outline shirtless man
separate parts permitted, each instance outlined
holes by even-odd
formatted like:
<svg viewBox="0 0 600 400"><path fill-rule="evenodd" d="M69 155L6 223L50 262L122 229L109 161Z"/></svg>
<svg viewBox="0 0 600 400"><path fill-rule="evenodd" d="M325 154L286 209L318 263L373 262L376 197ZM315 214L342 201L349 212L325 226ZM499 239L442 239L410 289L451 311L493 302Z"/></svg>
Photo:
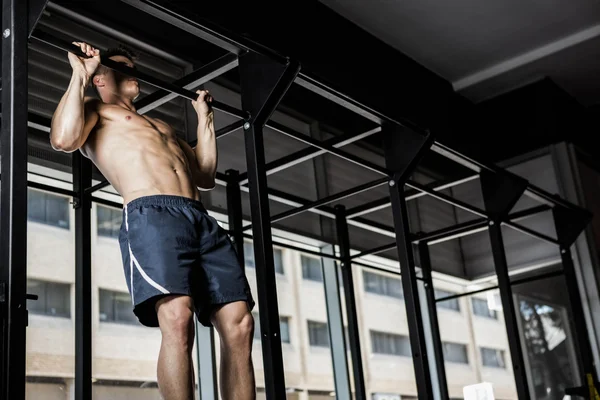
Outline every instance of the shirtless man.
<svg viewBox="0 0 600 400"><path fill-rule="evenodd" d="M215 327L221 342L220 388L223 400L255 399L255 382L251 357L254 323L251 311L255 304L244 273L228 236L202 206L199 190L214 189L217 160L216 140L209 92L198 90L199 97L192 104L198 116L197 145L194 150L184 141L179 139L169 124L137 113L134 101L140 92L137 80L100 65L100 52L85 43L75 42L90 58L83 58L69 52L68 57L73 70L70 83L53 116L50 137L53 149L65 152L79 151L93 162L124 199L123 220L119 238L126 281L132 300L133 310L142 325L160 328L162 340L158 357L157 374L159 389L165 400L194 400L194 377L191 354L194 343L194 312L203 325ZM102 56L134 68L134 56L125 49L114 49ZM101 99L84 97L85 89L91 83Z"/></svg>

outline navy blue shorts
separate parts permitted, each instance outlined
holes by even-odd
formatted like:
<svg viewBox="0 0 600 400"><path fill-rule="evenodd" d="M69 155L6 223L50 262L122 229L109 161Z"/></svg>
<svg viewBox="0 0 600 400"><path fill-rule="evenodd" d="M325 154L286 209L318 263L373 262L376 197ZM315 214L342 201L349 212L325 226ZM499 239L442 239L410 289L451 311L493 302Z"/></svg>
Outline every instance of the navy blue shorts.
<svg viewBox="0 0 600 400"><path fill-rule="evenodd" d="M251 311L255 304L245 275L244 266L240 262L229 236L207 212L201 202L178 196L156 195L136 199L127 204L123 211L123 219L119 239L127 284L132 300L134 312L143 326L157 327L156 301L165 296L175 294L192 296L198 321L205 326L211 326L211 315L216 306L236 301L246 301Z"/></svg>

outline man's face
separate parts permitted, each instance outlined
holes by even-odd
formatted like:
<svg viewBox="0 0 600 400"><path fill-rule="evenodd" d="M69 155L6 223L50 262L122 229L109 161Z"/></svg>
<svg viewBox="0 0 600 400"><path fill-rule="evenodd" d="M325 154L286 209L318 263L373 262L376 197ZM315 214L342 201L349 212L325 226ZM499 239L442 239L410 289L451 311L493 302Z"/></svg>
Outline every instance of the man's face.
<svg viewBox="0 0 600 400"><path fill-rule="evenodd" d="M97 76L98 80L96 84L103 95L109 93L118 97L128 98L134 100L139 95L140 91L138 81L134 78L108 68L107 67L105 73ZM126 57L118 55L110 57L111 60L125 65L131 68L135 68L132 61Z"/></svg>

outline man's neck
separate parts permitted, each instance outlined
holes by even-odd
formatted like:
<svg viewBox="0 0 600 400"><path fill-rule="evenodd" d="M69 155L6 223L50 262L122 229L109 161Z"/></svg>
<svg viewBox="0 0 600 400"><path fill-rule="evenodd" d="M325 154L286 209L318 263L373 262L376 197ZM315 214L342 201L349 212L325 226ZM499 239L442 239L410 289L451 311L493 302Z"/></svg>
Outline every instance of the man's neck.
<svg viewBox="0 0 600 400"><path fill-rule="evenodd" d="M132 99L117 96L113 96L106 100L105 102L109 104L113 104L119 106L135 113L137 112L137 111Z"/></svg>

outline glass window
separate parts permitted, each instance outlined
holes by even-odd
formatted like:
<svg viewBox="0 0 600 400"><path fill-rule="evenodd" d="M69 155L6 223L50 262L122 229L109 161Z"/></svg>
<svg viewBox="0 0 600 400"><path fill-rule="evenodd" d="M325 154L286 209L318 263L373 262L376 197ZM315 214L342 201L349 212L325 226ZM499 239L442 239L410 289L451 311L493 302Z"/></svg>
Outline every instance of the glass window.
<svg viewBox="0 0 600 400"><path fill-rule="evenodd" d="M321 282L323 281L322 268L322 264L320 259L303 255L301 255L302 275L303 279Z"/></svg>
<svg viewBox="0 0 600 400"><path fill-rule="evenodd" d="M308 321L309 340L310 346L323 347L329 347L329 341L328 324L320 322L312 321Z"/></svg>
<svg viewBox="0 0 600 400"><path fill-rule="evenodd" d="M28 300L28 310L33 314L71 318L70 301L70 284L43 281L30 279L27 283L27 293L38 295L38 300Z"/></svg>
<svg viewBox="0 0 600 400"><path fill-rule="evenodd" d="M373 354L381 354L401 356L411 357L411 353L410 342L408 336L374 331L370 331L372 350Z"/></svg>
<svg viewBox="0 0 600 400"><path fill-rule="evenodd" d="M289 324L289 317L284 316L280 316L280 329L281 339L282 343L291 343L290 339ZM259 317L259 313L252 313L254 317L254 340L260 340L261 332Z"/></svg>
<svg viewBox="0 0 600 400"><path fill-rule="evenodd" d="M491 348L481 347L480 349L482 361L482 365L488 367L505 368L504 354L504 350L493 349Z"/></svg>
<svg viewBox="0 0 600 400"><path fill-rule="evenodd" d="M400 279L384 276L384 275L367 271L363 271L364 288L366 292L403 299L403 291Z"/></svg>
<svg viewBox="0 0 600 400"><path fill-rule="evenodd" d="M97 205L97 219L98 235L106 237L118 238L122 222L122 210L106 207L101 205Z"/></svg>
<svg viewBox="0 0 600 400"><path fill-rule="evenodd" d="M444 361L449 362L465 364L469 363L468 359L467 346L464 344L448 342L443 342L443 351Z"/></svg>
<svg viewBox="0 0 600 400"><path fill-rule="evenodd" d="M131 298L128 293L111 291L109 290L99 289L100 312L99 313L101 322L107 322L131 324L139 324L138 320L133 311L131 302Z"/></svg>
<svg viewBox="0 0 600 400"><path fill-rule="evenodd" d="M66 229L70 228L70 218L69 214L70 198L32 189L28 189L28 220L34 222L50 225Z"/></svg>
<svg viewBox="0 0 600 400"><path fill-rule="evenodd" d="M254 248L252 242L244 242L244 252L245 266L248 268L255 268L254 252ZM283 254L282 250L278 248L273 248L274 264L274 268L276 273L280 274L284 274L283 259Z"/></svg>
<svg viewBox="0 0 600 400"><path fill-rule="evenodd" d="M487 301L483 299L477 298L472 298L472 303L473 313L478 316L481 316L489 318L497 319L498 318L496 310L490 310Z"/></svg>
<svg viewBox="0 0 600 400"><path fill-rule="evenodd" d="M459 298L455 298L435 303L437 304L437 308L450 309L448 310L460 311ZM456 295L456 293L435 289L435 299L439 299L451 296Z"/></svg>

